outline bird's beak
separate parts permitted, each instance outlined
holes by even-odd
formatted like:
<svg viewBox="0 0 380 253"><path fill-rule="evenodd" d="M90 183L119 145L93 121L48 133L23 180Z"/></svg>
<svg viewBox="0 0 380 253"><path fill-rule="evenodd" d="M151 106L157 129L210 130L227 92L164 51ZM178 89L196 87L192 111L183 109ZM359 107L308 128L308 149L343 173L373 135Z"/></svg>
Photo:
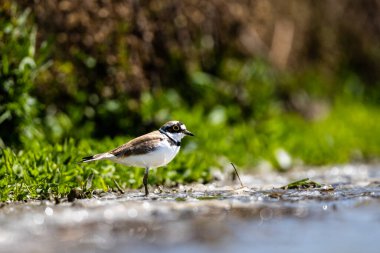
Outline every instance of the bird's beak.
<svg viewBox="0 0 380 253"><path fill-rule="evenodd" d="M183 133L190 136L194 136L194 134L187 130L184 130Z"/></svg>

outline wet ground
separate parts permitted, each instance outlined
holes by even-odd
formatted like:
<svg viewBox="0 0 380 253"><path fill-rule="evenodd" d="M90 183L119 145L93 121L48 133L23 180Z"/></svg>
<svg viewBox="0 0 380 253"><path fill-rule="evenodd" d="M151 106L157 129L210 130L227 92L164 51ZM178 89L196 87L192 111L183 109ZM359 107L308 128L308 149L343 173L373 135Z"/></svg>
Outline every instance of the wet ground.
<svg viewBox="0 0 380 253"><path fill-rule="evenodd" d="M208 185L194 185L182 186L177 189L165 189L146 198L138 191L130 191L123 194L105 193L92 199L77 200L72 203L63 200L59 205L48 201L33 201L26 203L3 204L0 209L0 252L142 252L161 251L166 252L324 252L379 252L380 240L380 166L356 165L342 166L295 171L284 174L266 173L251 175L241 175L245 187L227 180ZM283 185L306 177L324 185L309 189L278 189Z"/></svg>

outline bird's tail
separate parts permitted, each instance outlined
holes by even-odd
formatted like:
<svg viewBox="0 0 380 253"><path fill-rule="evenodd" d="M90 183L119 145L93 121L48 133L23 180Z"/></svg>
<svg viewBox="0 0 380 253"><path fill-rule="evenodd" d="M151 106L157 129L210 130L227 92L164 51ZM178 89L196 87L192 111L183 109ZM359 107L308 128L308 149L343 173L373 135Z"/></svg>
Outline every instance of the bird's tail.
<svg viewBox="0 0 380 253"><path fill-rule="evenodd" d="M85 162L89 162L93 161L102 160L109 158L114 157L112 154L108 153L100 153L102 154L97 154L92 156L84 157L83 157L81 162L80 160L80 163Z"/></svg>

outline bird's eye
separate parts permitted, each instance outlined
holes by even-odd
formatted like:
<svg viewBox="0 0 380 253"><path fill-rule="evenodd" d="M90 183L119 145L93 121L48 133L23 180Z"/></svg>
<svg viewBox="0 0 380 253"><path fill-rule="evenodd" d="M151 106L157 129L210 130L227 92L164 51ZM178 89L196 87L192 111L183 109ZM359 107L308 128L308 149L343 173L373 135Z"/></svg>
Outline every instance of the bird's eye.
<svg viewBox="0 0 380 253"><path fill-rule="evenodd" d="M178 131L180 129L179 126L175 125L174 124L173 129L174 131Z"/></svg>

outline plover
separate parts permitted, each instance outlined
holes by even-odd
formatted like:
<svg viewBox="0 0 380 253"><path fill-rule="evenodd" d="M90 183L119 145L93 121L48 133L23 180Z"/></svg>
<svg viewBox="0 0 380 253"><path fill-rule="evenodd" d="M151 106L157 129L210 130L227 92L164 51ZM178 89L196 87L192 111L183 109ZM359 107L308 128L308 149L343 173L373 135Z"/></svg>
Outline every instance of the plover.
<svg viewBox="0 0 380 253"><path fill-rule="evenodd" d="M109 160L129 166L141 167L145 168L145 171L143 179L143 184L145 188L145 196L149 195L148 186L148 179L149 169L164 166L171 162L178 153L179 152L182 138L187 135L194 136L191 132L187 130L185 125L179 121L169 121L163 125L160 129L138 137L108 152L98 154L82 158L82 162L88 162L102 160Z"/></svg>

